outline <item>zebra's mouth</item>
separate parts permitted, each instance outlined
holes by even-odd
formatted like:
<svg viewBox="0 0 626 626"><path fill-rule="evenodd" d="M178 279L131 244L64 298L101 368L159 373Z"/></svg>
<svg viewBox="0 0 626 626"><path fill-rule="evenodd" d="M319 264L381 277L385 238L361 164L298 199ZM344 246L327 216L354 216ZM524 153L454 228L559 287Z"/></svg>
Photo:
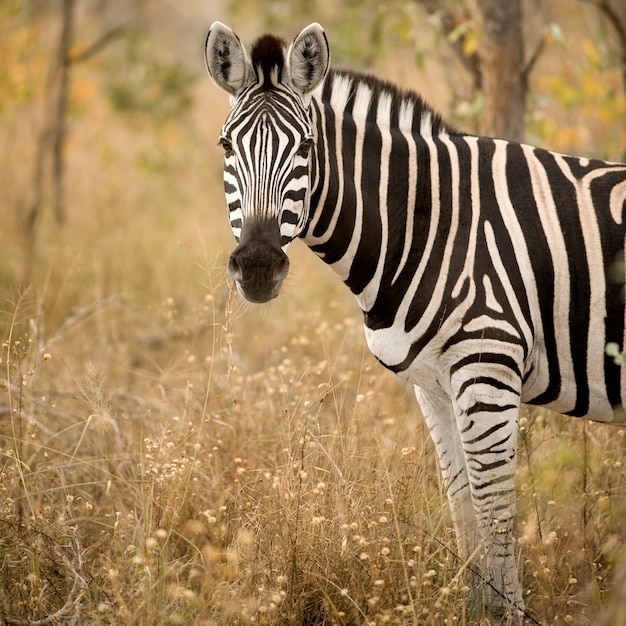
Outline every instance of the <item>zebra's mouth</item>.
<svg viewBox="0 0 626 626"><path fill-rule="evenodd" d="M252 303L265 303L275 298L279 295L283 283L288 271L289 262L286 256L278 265L271 267L264 263L255 266L247 265L244 273L239 264L235 265L232 255L229 264L229 273L234 280L238 291L243 298Z"/></svg>

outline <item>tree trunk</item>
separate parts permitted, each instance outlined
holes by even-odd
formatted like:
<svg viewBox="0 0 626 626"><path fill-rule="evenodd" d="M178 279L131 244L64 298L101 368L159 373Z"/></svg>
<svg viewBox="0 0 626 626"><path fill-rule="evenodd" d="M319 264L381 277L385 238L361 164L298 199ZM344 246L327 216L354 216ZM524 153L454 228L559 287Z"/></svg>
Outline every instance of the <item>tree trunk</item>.
<svg viewBox="0 0 626 626"><path fill-rule="evenodd" d="M516 141L522 141L524 137L524 118L527 89L526 70L524 62L524 51L520 0L478 0L478 5L481 13L483 30L478 53L481 64L482 84L485 102L481 132L486 135Z"/></svg>
<svg viewBox="0 0 626 626"><path fill-rule="evenodd" d="M75 0L63 0L63 18L61 35L59 44L58 63L60 72L55 129L53 140L53 206L56 222L61 225L65 219L64 176L65 171L64 154L64 143L66 135L66 120L68 104L68 97L70 86L70 71L71 67L70 54L73 32L75 5Z"/></svg>

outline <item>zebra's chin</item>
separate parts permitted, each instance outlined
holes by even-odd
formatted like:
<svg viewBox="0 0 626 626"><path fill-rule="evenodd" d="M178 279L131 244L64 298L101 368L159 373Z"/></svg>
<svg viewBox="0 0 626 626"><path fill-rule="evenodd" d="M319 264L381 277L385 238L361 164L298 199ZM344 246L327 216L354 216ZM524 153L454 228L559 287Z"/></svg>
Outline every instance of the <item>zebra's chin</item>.
<svg viewBox="0 0 626 626"><path fill-rule="evenodd" d="M234 281L240 295L249 302L259 304L268 302L276 298L279 294L289 269L288 257L280 249L268 248L255 242L255 245L239 245L230 257L228 268L230 276Z"/></svg>
<svg viewBox="0 0 626 626"><path fill-rule="evenodd" d="M236 286L239 293L244 299L251 303L258 304L266 303L276 298L280 293L283 281L282 280L277 284L273 285L270 289L262 288L258 286L244 286L240 281L235 281Z"/></svg>

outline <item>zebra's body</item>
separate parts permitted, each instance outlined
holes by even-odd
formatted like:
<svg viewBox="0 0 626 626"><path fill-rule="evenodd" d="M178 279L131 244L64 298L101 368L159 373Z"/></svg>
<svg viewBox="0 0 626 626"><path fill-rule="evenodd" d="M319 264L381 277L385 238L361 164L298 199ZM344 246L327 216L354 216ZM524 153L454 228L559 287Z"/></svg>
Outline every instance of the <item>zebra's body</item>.
<svg viewBox="0 0 626 626"><path fill-rule="evenodd" d="M310 248L326 260L353 292L364 312L368 345L384 365L419 385L427 381L425 367L462 343L461 355L488 353L489 340L515 346L522 356L515 359L522 381L522 402L546 406L562 413L607 421L623 420L622 397L626 397L626 371L604 355L607 342L624 343L623 277L614 279L625 247L622 214L626 200L626 165L566 156L529 146L448 131L418 99L387 86L374 95L369 77L330 71L320 97L311 103L317 135L332 143L319 161L326 170L339 141L352 162L366 162L369 150L383 157L366 176L357 173L328 180L322 175L312 183L311 219L301 236ZM355 225L350 243L338 243L332 236L337 223ZM594 200L593 185L615 193L610 202ZM325 217L335 212L340 207L334 222L324 223ZM385 159L385 143L397 153ZM589 251L588 257L573 255L570 250ZM453 354L447 359L452 366L459 358ZM346 113L349 101L357 103Z"/></svg>
<svg viewBox="0 0 626 626"><path fill-rule="evenodd" d="M361 74L328 70L328 50L322 28L313 24L302 32L287 51L278 39L266 35L254 46L250 60L231 30L216 22L207 38L207 66L216 83L231 94L233 108L223 128L222 142L226 149L225 186L233 230L239 242L228 267L244 297L261 302L277 296L288 267L285 249L297 235L334 270L354 294L364 313L367 344L383 365L412 382L439 456L463 559L481 547L484 569L495 592L487 592L491 607L524 609L513 552L514 476L520 402L543 405L560 412L607 422L625 421L626 371L604 354L608 341L624 347L624 214L626 210L626 165L566 156L528 146L454 132L417 96Z"/></svg>

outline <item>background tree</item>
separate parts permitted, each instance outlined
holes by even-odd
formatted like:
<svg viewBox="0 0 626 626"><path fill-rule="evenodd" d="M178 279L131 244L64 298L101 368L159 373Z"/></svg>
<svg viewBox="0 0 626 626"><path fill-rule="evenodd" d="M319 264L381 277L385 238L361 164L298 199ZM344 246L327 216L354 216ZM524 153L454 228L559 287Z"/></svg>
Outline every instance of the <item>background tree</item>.
<svg viewBox="0 0 626 626"><path fill-rule="evenodd" d="M486 135L518 141L523 141L525 132L525 118L527 87L527 71L524 58L524 43L520 0L478 0L482 28L478 53L484 98L484 106L482 124L482 132Z"/></svg>
<svg viewBox="0 0 626 626"><path fill-rule="evenodd" d="M89 59L98 53L108 44L125 31L125 27L118 25L106 30L91 43L76 53L72 53L77 9L76 0L62 0L60 11L60 25L56 55L53 56L48 72L47 88L49 104L45 110L45 116L40 128L33 172L32 192L31 199L25 214L25 227L29 251L35 245L36 229L40 216L44 197L45 177L45 162L49 157L52 162L51 185L51 198L52 210L56 224L61 225L65 220L65 147L67 131L67 117L70 104L70 96L72 69L75 64Z"/></svg>
<svg viewBox="0 0 626 626"><path fill-rule="evenodd" d="M521 1L478 0L475 10L464 2L448 2L440 0L416 0L431 16L435 16L448 42L472 77L475 89L482 95L482 113L478 131L486 135L522 142L525 136L525 117L529 75L542 50L545 39L541 38L529 60L525 58L525 40L522 7Z"/></svg>

